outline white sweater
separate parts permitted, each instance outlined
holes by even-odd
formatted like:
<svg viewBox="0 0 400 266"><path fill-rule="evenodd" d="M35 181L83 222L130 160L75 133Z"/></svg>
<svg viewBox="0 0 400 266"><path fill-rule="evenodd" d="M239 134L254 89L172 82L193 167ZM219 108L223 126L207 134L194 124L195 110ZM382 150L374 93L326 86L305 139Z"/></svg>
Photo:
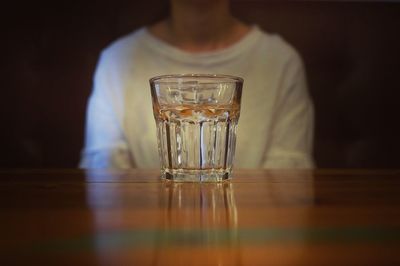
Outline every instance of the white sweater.
<svg viewBox="0 0 400 266"><path fill-rule="evenodd" d="M244 78L241 112L238 126L236 152L234 168L313 168L312 151L313 129L313 108L307 89L304 70L301 59L295 50L277 35L267 34L254 25L251 31L239 41L227 48L211 52L199 53L190 53L176 48L153 36L146 28L142 28L114 42L102 52L94 78L94 88L88 104L85 147L82 153L81 168L159 168L159 162L156 135L156 125L153 117L149 81L152 76L167 74L202 73L235 75Z"/></svg>

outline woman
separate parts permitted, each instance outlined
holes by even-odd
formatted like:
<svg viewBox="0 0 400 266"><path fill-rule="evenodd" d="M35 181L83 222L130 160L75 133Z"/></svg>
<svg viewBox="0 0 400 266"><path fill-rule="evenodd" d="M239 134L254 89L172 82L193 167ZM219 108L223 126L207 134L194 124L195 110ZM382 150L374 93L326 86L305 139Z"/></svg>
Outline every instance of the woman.
<svg viewBox="0 0 400 266"><path fill-rule="evenodd" d="M142 28L116 41L103 51L95 75L93 92L89 100L87 117L86 142L82 155L81 168L157 168L159 162L157 149L156 130L152 111L148 79L154 76L166 74L195 73L229 74L244 78L241 113L238 129L235 162L235 168L312 168L313 108L307 90L304 70L300 57L294 49L277 35L271 35L264 32L256 26L248 26L231 15L229 0L170 0L170 17L151 26Z"/></svg>

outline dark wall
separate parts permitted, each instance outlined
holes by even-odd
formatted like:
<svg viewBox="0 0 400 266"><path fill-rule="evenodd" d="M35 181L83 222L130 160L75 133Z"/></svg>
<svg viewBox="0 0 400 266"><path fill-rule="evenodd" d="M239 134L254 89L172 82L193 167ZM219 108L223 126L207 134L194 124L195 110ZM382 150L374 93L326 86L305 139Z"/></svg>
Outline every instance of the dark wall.
<svg viewBox="0 0 400 266"><path fill-rule="evenodd" d="M236 0L233 4L233 11L240 17L249 22L258 24L267 31L279 33L296 47L302 55L306 65L310 91L316 106L315 157L319 167L352 167L387 168L400 167L400 139L400 129L396 102L400 95L398 78L400 67L399 47L400 3L381 2L352 2ZM18 2L4 6L1 22L3 28L1 69L3 86L0 101L0 116L2 127L0 134L0 167L74 167L78 164L80 150L83 144L83 137L86 102L91 90L92 76L100 50L116 38L158 18L166 13L166 1L160 0L134 1L108 1L100 0L66 4L37 2L22 5Z"/></svg>

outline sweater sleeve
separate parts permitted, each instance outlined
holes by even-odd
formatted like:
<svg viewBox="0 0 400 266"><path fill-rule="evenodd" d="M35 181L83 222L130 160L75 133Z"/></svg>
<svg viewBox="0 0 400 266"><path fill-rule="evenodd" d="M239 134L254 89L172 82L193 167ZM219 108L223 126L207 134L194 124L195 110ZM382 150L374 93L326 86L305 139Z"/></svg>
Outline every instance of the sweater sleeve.
<svg viewBox="0 0 400 266"><path fill-rule="evenodd" d="M273 124L271 130L271 136L263 165L264 168L313 168L314 164L312 154L314 123L314 116L313 105L308 93L304 67L301 58L295 53L288 61L282 79L282 86L278 94L276 107L274 113Z"/></svg>
<svg viewBox="0 0 400 266"><path fill-rule="evenodd" d="M120 97L122 93L117 92L118 87L112 81L114 72L112 58L103 52L97 65L94 80L94 85L93 90L88 102L86 118L85 146L81 155L80 167L88 169L91 168L115 168L122 169L132 167L132 161L128 146L122 130L122 113L123 99Z"/></svg>

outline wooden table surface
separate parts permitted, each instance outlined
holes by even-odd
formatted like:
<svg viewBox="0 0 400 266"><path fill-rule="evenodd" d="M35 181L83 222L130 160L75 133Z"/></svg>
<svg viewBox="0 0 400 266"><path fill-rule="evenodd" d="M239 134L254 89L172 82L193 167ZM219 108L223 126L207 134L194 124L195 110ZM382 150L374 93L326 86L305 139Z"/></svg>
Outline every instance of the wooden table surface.
<svg viewBox="0 0 400 266"><path fill-rule="evenodd" d="M336 170L299 171L279 170L237 170L231 181L216 184L210 183L173 183L160 180L158 171L139 171L120 172L65 170L2 170L0 176L0 265L267 265L400 265L400 171Z"/></svg>

